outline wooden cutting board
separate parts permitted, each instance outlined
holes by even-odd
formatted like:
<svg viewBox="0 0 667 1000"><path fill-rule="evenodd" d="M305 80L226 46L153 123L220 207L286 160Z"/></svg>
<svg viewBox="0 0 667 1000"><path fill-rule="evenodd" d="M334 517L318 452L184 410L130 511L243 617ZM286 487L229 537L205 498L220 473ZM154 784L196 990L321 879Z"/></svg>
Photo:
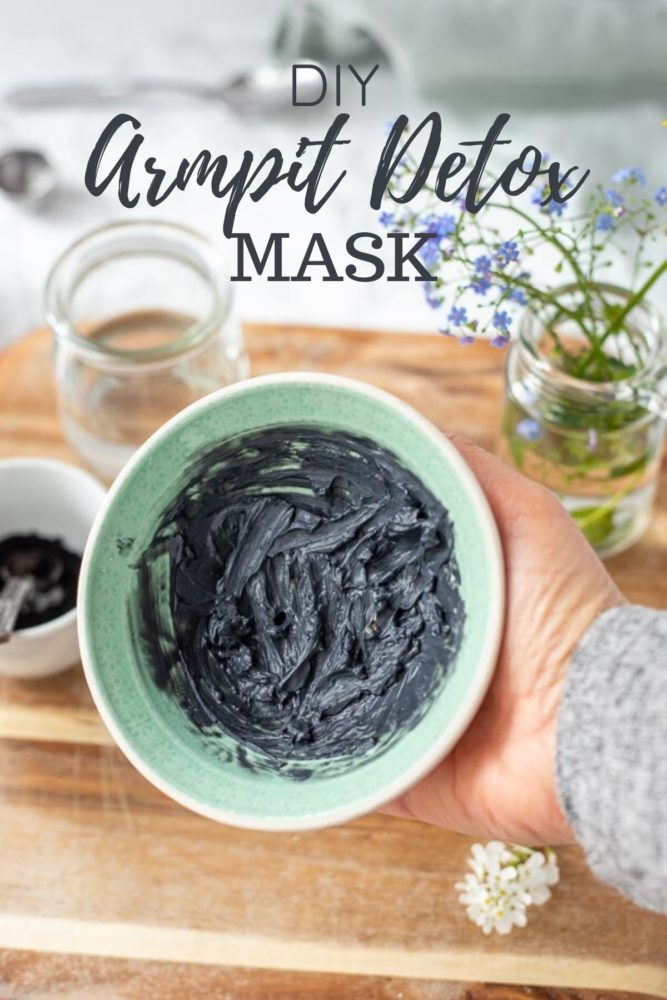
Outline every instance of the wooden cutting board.
<svg viewBox="0 0 667 1000"><path fill-rule="evenodd" d="M406 1000L596 996L620 989L667 997L667 920L636 908L592 878L577 848L559 851L562 879L550 904L532 912L529 927L506 938L485 938L466 918L452 885L463 874L470 840L444 831L376 815L337 828L313 833L261 834L224 827L185 811L149 785L115 748L92 703L79 666L56 678L33 683L0 679L0 949L0 997L77 996L170 997L402 997ZM329 371L359 377L397 393L446 430L465 434L493 449L499 424L502 355L485 345L462 348L439 337L255 325L246 330L254 374L293 369ZM0 355L0 456L45 455L77 462L62 439L56 414L49 337L39 331ZM663 474L659 505L649 531L633 549L608 563L613 575L631 600L667 608L667 475ZM479 981L563 987L547 993L467 985Z"/></svg>

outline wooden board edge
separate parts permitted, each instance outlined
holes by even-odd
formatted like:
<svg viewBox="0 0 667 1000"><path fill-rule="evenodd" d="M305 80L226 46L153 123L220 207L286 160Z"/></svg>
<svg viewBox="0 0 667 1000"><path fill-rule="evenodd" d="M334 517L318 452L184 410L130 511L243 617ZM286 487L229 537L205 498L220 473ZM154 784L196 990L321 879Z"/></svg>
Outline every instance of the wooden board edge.
<svg viewBox="0 0 667 1000"><path fill-rule="evenodd" d="M37 707L10 705L0 705L0 739L9 739L27 741L113 746L114 742L100 717L94 709L72 712L65 708L61 710L48 707Z"/></svg>
<svg viewBox="0 0 667 1000"><path fill-rule="evenodd" d="M651 964L618 965L598 959L544 956L470 950L402 951L395 949L306 941L288 942L267 937L163 926L0 914L0 948L120 958L308 972L476 982L483 967L486 979L499 983L518 985L551 986L555 983L573 989L605 989L644 993L667 999L667 969Z"/></svg>

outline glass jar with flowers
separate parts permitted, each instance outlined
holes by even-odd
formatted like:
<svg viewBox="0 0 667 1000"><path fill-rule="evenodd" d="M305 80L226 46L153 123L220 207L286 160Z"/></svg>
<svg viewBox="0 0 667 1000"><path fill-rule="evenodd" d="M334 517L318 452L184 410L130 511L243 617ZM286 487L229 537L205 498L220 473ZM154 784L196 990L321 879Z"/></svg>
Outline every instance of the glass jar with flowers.
<svg viewBox="0 0 667 1000"><path fill-rule="evenodd" d="M547 182L533 186L530 205L515 198L491 198L478 214L470 214L460 202L457 212L446 212L426 184L417 209L408 203L380 216L387 227L436 234L422 247L422 258L434 280L425 283L426 300L436 312L439 330L465 344L484 336L496 347L507 347L501 445L503 455L523 473L554 490L598 552L604 557L622 551L636 540L647 524L659 472L667 410L667 339L660 315L648 302L648 295L667 269L667 187L661 187L650 197L645 196L645 178L639 167L618 171L608 186L596 185L584 200L582 193L572 202L551 200ZM397 198L415 172L408 156L402 161L389 194ZM607 275L627 256L624 282L612 284ZM537 260L540 279L533 276Z"/></svg>

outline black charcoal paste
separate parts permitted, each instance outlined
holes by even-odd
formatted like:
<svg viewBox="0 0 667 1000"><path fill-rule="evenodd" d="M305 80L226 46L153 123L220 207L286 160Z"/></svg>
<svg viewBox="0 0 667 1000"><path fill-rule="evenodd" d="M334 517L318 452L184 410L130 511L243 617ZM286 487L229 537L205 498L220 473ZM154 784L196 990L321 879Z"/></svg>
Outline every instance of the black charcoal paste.
<svg viewBox="0 0 667 1000"><path fill-rule="evenodd" d="M162 518L152 543L139 561L138 618L154 681L177 697L194 725L210 735L222 731L237 740L236 758L248 767L277 770L296 777L337 772L378 753L418 722L451 671L461 640L464 616L451 520L445 508L392 454L368 440L340 432L282 425L238 438L200 456L188 481Z"/></svg>
<svg viewBox="0 0 667 1000"><path fill-rule="evenodd" d="M0 597L7 582L14 577L29 577L32 581L32 588L23 602L15 626L17 631L42 625L64 615L75 607L81 556L68 549L60 539L42 537L36 533L14 535L0 539Z"/></svg>

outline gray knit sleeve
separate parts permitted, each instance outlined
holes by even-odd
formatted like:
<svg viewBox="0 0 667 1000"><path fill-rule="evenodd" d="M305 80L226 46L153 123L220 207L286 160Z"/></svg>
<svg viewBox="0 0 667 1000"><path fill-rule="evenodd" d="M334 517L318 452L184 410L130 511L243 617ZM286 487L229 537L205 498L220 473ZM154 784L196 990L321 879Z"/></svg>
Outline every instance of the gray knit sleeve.
<svg viewBox="0 0 667 1000"><path fill-rule="evenodd" d="M587 631L575 651L568 672L559 716L557 746L557 780L560 799L567 817L594 873L641 906L667 913L667 613L637 606L625 606L604 612Z"/></svg>

